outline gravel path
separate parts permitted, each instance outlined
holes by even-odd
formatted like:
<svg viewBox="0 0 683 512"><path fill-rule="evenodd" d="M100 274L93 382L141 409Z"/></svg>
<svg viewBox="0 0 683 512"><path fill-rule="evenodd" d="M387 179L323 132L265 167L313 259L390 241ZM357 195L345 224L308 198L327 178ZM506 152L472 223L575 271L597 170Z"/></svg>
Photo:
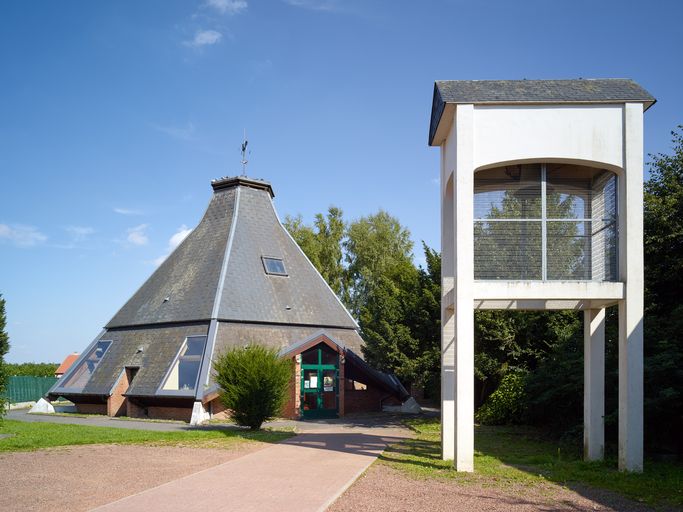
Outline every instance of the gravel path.
<svg viewBox="0 0 683 512"><path fill-rule="evenodd" d="M17 511L44 511L67 510L71 512L83 511L225 462L270 445L258 443L241 443L230 449L216 449L130 445L94 445L0 454L0 510L4 512Z"/></svg>
<svg viewBox="0 0 683 512"><path fill-rule="evenodd" d="M419 511L442 512L499 511L528 512L533 511L573 512L580 511L611 511L644 512L652 509L605 491L585 490L578 492L550 483L541 487L521 487L505 490L475 485L459 485L452 481L436 479L414 479L386 465L376 463L329 508L329 512L410 512Z"/></svg>

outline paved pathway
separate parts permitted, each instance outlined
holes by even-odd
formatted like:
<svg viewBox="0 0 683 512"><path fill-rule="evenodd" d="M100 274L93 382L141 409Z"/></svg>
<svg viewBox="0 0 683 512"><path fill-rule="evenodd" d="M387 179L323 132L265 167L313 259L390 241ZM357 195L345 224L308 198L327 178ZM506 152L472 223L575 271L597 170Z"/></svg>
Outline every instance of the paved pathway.
<svg viewBox="0 0 683 512"><path fill-rule="evenodd" d="M317 424L304 433L280 443L222 464L122 499L95 509L99 512L129 512L133 510L154 510L191 512L212 510L300 512L324 510L353 483L388 445L399 441L409 435L407 430L394 427L387 428L376 423L368 426L356 426L329 424L325 425Z"/></svg>
<svg viewBox="0 0 683 512"><path fill-rule="evenodd" d="M268 423L273 427L293 427L300 434L283 442L193 474L141 492L95 509L99 512L162 511L178 511L187 512L213 510L303 512L324 510L354 482L387 446L409 436L411 432L400 425L400 419L395 416L381 414L340 419L301 422L284 420ZM13 410L7 417L24 421L52 422L153 430L183 430L194 428L182 423L156 423L145 421L124 421L101 417L80 418L51 415L32 415Z"/></svg>

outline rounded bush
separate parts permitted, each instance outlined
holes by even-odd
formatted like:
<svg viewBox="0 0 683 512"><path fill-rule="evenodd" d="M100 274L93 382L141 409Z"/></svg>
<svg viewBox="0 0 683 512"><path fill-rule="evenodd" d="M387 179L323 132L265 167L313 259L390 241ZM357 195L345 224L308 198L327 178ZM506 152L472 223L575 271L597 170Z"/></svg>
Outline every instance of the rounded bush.
<svg viewBox="0 0 683 512"><path fill-rule="evenodd" d="M290 381L293 375L293 366L290 360L280 358L277 350L257 345L251 345L232 349L218 356L213 365L216 375L216 381L220 388L220 397L223 403L232 413L232 417L238 425L246 426L254 430L259 429L263 422L279 415L286 402Z"/></svg>

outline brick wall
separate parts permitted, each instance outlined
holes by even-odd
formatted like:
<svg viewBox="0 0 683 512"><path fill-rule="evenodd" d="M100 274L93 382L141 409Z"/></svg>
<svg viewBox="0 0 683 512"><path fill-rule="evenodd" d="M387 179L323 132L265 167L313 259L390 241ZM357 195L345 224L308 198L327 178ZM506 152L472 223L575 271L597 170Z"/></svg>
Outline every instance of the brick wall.
<svg viewBox="0 0 683 512"><path fill-rule="evenodd" d="M107 404L104 403L100 404L94 404L78 403L74 405L76 406L77 413L88 414L98 414L107 415Z"/></svg>
<svg viewBox="0 0 683 512"><path fill-rule="evenodd" d="M231 412L225 406L222 402L220 398L215 398L209 402L206 406L211 412L211 419L227 419L231 416Z"/></svg>
<svg viewBox="0 0 683 512"><path fill-rule="evenodd" d="M288 393L288 399L281 413L282 417L292 419L298 419L300 416L300 402L301 370L300 357L294 357L294 373L290 382Z"/></svg>
<svg viewBox="0 0 683 512"><path fill-rule="evenodd" d="M384 391L368 386L366 390L345 389L345 413L348 414L370 412L377 412L381 411L381 405L400 405L400 402L390 395L387 399L388 394Z"/></svg>
<svg viewBox="0 0 683 512"><path fill-rule="evenodd" d="M130 418L146 418L148 417L146 413L145 408L138 405L134 403L130 400L126 400L126 416Z"/></svg>
<svg viewBox="0 0 683 512"><path fill-rule="evenodd" d="M127 413L127 399L122 395L128 390L130 383L128 377L128 372L124 370L121 375L110 396L107 401L107 414L110 416L121 416Z"/></svg>
<svg viewBox="0 0 683 512"><path fill-rule="evenodd" d="M186 421L189 422L192 415L192 407L172 407L148 406L147 409L148 417L154 419L165 419Z"/></svg>

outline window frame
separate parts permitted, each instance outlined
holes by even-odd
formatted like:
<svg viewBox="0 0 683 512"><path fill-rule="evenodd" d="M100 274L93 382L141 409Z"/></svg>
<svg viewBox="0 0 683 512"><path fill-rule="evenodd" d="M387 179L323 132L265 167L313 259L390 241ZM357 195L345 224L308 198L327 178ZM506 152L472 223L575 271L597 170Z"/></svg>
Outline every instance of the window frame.
<svg viewBox="0 0 683 512"><path fill-rule="evenodd" d="M114 344L114 340L110 339L97 339L88 349L78 361L69 370L58 382L59 386L54 390L77 392L82 391L87 385L90 379L90 378L81 386L74 386L64 385L64 383L68 383L87 362L91 355L96 351L98 346L102 343L108 343L101 356L97 361L90 375L91 378L95 372L113 344Z"/></svg>
<svg viewBox="0 0 683 512"><path fill-rule="evenodd" d="M548 216L548 165L554 165L549 162L532 162L528 165L540 165L540 191L541 209L539 217L504 218L485 218L473 216L473 227L480 223L495 223L528 222L540 224L541 232L540 236L541 246L541 274L540 278L527 279L523 278L515 279L475 278L475 281L491 281L495 282L506 281L556 282L561 281L582 282L619 282L619 199L619 184L620 176L613 171L599 167L595 167L596 170L607 171L615 180L615 196L614 217L610 219L607 225L600 228L601 231L613 225L616 231L616 257L614 273L615 277L609 280L597 281L593 279L548 278L548 224L565 222L588 223L591 227L591 235L595 219L583 217L568 218ZM484 172L497 167L480 170ZM473 190L473 197L477 191Z"/></svg>
<svg viewBox="0 0 683 512"><path fill-rule="evenodd" d="M208 340L208 335L191 335L185 337L185 338L168 368L156 391L156 395L177 396L195 396L196 394L205 353ZM189 389L163 389L174 369L179 363L184 351L188 345L188 340L193 338L204 338L204 346L201 354L196 356L188 356L191 357L198 357L199 361L199 366L195 380L194 387Z"/></svg>
<svg viewBox="0 0 683 512"><path fill-rule="evenodd" d="M262 264L267 275L271 275L283 277L288 277L288 273L286 267L284 263L284 259L279 257L261 255ZM281 263L283 270L282 272L277 272L271 271L268 267L267 261L277 261Z"/></svg>

